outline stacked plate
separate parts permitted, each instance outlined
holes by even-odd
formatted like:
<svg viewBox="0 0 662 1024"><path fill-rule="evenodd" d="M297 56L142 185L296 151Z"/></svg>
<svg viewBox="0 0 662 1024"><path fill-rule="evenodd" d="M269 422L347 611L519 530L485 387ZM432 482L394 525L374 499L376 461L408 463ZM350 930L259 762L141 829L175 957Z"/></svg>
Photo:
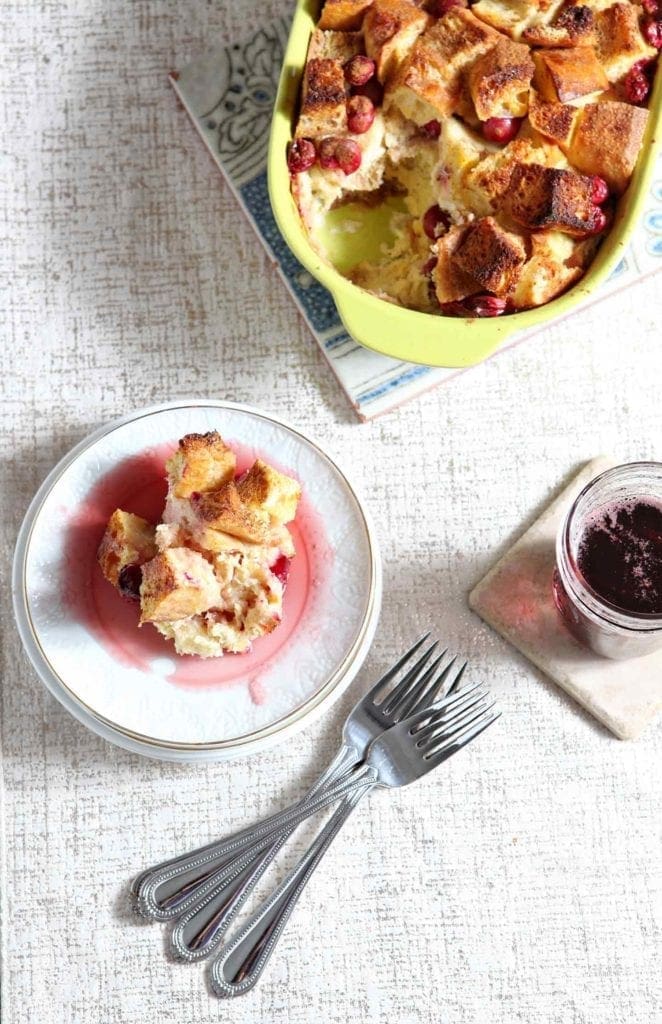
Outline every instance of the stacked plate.
<svg viewBox="0 0 662 1024"><path fill-rule="evenodd" d="M77 719L98 734L127 749L158 758L189 761L223 759L253 753L286 738L324 712L354 678L372 641L381 604L381 570L375 537L368 514L342 471L318 445L274 416L243 406L221 401L189 401L146 409L102 428L75 447L50 473L32 502L20 532L14 563L14 604L19 631L29 657L44 684ZM95 555L108 518L116 506L145 516L165 494L165 457L182 435L216 430L247 459L259 456L300 479L303 496L294 524L296 585L286 588L282 623L274 633L255 642L251 653L214 659L182 658L149 624L139 629L137 608L119 596L102 577Z"/></svg>

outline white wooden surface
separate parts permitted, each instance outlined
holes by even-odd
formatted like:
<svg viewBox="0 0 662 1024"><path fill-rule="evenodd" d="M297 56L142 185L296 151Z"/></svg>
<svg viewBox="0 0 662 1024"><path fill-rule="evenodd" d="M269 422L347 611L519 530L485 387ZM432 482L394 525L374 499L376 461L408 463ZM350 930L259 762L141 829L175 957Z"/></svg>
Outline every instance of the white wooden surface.
<svg viewBox="0 0 662 1024"><path fill-rule="evenodd" d="M654 279L595 307L371 425L358 425L275 274L173 98L164 73L221 37L236 38L249 18L273 16L282 5L168 0L5 0L0 21L4 136L0 178L3 215L2 390L2 735L4 782L2 1024L188 1024L221 1020L401 1024L650 1024L661 1020L662 978L659 967L662 920L660 727L653 727L634 745L615 740L475 617L465 603L469 589L579 464L605 449L624 459L661 456L659 285ZM31 495L54 461L95 425L138 405L189 395L223 396L275 409L317 436L361 482L378 524L385 562L385 603L377 641L364 671L331 715L288 746L249 762L202 768L162 765L131 756L84 732L42 689L17 647L10 612L7 571L16 531ZM319 761L333 752L343 714L376 671L418 630L432 622L469 659L473 677L490 679L506 713L499 726L433 778L405 792L374 796L344 833L310 886L264 984L244 1000L224 1005L209 995L201 968L166 964L158 926L137 926L126 912L124 884L142 866L269 811L306 788Z"/></svg>

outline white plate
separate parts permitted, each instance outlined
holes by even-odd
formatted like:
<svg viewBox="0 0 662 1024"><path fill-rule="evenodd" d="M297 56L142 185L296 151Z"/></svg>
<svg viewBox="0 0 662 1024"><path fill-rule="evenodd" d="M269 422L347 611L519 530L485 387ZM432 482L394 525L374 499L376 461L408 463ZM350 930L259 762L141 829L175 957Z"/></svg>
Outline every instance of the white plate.
<svg viewBox="0 0 662 1024"><path fill-rule="evenodd" d="M362 663L374 635L381 603L381 570L375 537L368 514L341 470L316 444L272 415L231 403L211 400L178 402L147 409L104 427L76 446L51 472L33 500L20 531L14 562L14 604L19 631L30 660L47 687L76 718L105 738L134 751L172 760L224 759L254 752L284 739L323 712L349 684ZM102 577L93 557L108 517L117 505L145 515L144 501L162 484L165 447L187 433L214 430L239 447L240 461L259 455L299 478L304 496L293 528L298 551L285 595L283 622L274 633L255 642L251 653L214 659L180 658L150 625L137 630L137 609L124 601Z"/></svg>

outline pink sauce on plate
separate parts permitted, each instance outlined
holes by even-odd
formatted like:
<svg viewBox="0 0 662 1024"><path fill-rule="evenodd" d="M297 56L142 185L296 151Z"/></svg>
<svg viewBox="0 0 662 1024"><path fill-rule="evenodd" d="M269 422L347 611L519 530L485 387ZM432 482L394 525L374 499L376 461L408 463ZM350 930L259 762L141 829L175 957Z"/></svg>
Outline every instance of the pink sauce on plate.
<svg viewBox="0 0 662 1024"><path fill-rule="evenodd" d="M97 551L109 517L117 506L156 523L160 521L166 495L165 462L177 445L173 443L153 448L125 460L98 480L77 510L70 516L65 544L65 600L72 614L120 663L149 672L155 659L167 658L175 667L164 675L172 682L185 687L219 687L240 680L247 684L254 703L263 703L265 696L260 677L264 669L284 646L301 622L313 589L320 581L320 574L331 565L333 556L319 516L303 494L294 522L288 525L295 543L296 555L291 564L283 601L283 619L275 631L255 642L249 652L240 655L230 654L210 659L176 655L173 645L148 624L138 628L139 608L137 603L122 597L103 576L97 562ZM237 456L237 473L242 474L259 454L235 442L230 443Z"/></svg>

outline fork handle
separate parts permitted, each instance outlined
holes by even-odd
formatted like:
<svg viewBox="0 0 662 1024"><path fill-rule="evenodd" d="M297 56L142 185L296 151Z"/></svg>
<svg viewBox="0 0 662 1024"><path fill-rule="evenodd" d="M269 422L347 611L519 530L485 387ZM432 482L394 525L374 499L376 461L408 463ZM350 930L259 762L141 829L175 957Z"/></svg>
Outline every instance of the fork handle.
<svg viewBox="0 0 662 1024"><path fill-rule="evenodd" d="M359 802L377 784L377 773L371 768L364 778L364 782L346 797L304 855L260 909L256 912L233 940L223 947L220 955L212 962L210 976L213 990L221 997L234 997L249 991L258 981L283 932L289 918L305 887L329 847Z"/></svg>
<svg viewBox="0 0 662 1024"><path fill-rule="evenodd" d="M131 891L137 911L144 916L154 920L167 921L178 917L194 904L202 889L206 889L220 870L232 874L232 866L245 859L243 855L267 834L274 833L286 826L294 814L321 793L331 798L322 806L331 801L334 787L341 786L358 759L357 750L344 744L329 766L301 801L237 833L162 862L140 873L132 882ZM269 862L265 855L264 870ZM344 791L339 788L338 797Z"/></svg>

